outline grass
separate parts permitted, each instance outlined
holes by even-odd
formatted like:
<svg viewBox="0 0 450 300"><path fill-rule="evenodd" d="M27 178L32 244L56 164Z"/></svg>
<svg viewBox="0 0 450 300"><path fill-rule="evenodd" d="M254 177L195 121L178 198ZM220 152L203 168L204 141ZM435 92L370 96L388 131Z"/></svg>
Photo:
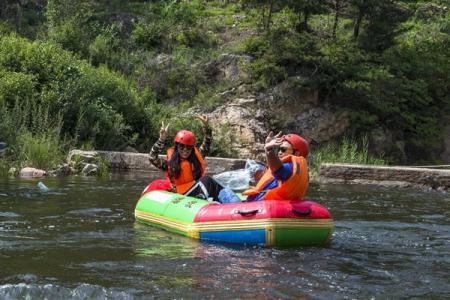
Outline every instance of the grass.
<svg viewBox="0 0 450 300"><path fill-rule="evenodd" d="M9 109L6 104L0 106L0 129L2 133L1 139L4 139L10 147L7 153L1 158L0 167L2 174L12 166L19 167L29 166L48 170L55 167L64 160L64 151L67 145L66 141L60 135L62 124L60 116L50 117L48 107L44 105L34 103L30 101L16 101L15 105Z"/></svg>
<svg viewBox="0 0 450 300"><path fill-rule="evenodd" d="M47 170L54 168L65 159L61 149L59 134L58 130L50 129L45 133L41 134L33 134L27 130L23 130L18 137L18 142L16 150L17 156L19 161L27 166Z"/></svg>
<svg viewBox="0 0 450 300"><path fill-rule="evenodd" d="M310 159L310 175L312 179L318 178L320 171L320 166L324 163L345 163L356 164L379 165L386 165L387 161L381 157L376 157L368 153L369 145L367 136L364 136L359 142L355 139L345 137L338 143L329 144L316 149Z"/></svg>

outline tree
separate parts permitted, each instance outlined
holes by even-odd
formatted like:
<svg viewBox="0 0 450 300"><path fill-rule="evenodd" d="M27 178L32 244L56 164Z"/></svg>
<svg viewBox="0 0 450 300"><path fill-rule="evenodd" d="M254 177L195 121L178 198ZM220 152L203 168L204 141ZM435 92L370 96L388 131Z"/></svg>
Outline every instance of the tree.
<svg viewBox="0 0 450 300"><path fill-rule="evenodd" d="M0 19L11 22L14 26L17 31L21 32L24 21L24 11L26 15L26 10L31 10L34 15L39 15L44 9L46 0L2 0L0 3Z"/></svg>
<svg viewBox="0 0 450 300"><path fill-rule="evenodd" d="M278 4L282 4L280 0L243 0L241 4L245 7L259 7L261 10L261 14L262 18L261 22L264 29L264 30L269 31L272 20L272 16L274 7L274 5Z"/></svg>
<svg viewBox="0 0 450 300"><path fill-rule="evenodd" d="M299 22L296 28L298 32L307 31L309 30L308 22L310 17L315 14L323 13L327 11L329 6L328 1L324 0L288 0L287 6L297 13L299 18Z"/></svg>
<svg viewBox="0 0 450 300"><path fill-rule="evenodd" d="M352 0L350 8L355 19L354 23L353 36L365 50L382 52L384 50L392 46L393 40L398 31L396 26L401 22L406 20L409 12L406 6L399 1L389 0ZM361 32L362 27L364 29L362 33Z"/></svg>
<svg viewBox="0 0 450 300"><path fill-rule="evenodd" d="M94 14L93 5L91 1L85 0L48 0L46 11L48 33L48 37L53 40L62 45L64 48L80 54L84 57L87 57L88 50L87 48L94 36L96 36L94 29L97 26L92 26L91 19Z"/></svg>

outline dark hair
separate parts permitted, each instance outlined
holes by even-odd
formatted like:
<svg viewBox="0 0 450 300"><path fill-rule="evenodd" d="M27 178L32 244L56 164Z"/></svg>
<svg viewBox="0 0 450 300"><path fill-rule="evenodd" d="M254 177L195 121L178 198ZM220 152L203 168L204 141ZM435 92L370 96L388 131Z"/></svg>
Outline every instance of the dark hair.
<svg viewBox="0 0 450 300"><path fill-rule="evenodd" d="M174 178L178 178L180 176L181 170L180 163L181 165L181 158L178 152L178 147L179 143L175 143L173 153L169 161L169 176ZM187 159L194 167L193 174L194 180L198 180L201 176L202 172L202 167L200 162L195 154L195 148L193 148L191 152L191 153Z"/></svg>

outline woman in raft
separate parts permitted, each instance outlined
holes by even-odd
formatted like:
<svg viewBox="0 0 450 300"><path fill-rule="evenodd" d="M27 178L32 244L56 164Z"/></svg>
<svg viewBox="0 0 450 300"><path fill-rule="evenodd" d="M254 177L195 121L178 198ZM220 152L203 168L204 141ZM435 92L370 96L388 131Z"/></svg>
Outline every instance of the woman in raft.
<svg viewBox="0 0 450 300"><path fill-rule="evenodd" d="M180 130L175 136L173 146L168 149L166 158L160 158L159 154L164 146L165 141L168 135L169 124L165 125L162 122L159 138L150 151L150 162L156 167L164 171L166 177L170 182L170 186L164 183L160 185L160 189L164 189L184 195L217 201L219 192L224 188L209 176L204 176L205 172L205 156L209 153L212 140L212 132L209 126L207 116L195 116L202 122L204 135L203 142L199 148L195 147L196 139L195 135L191 131L185 130Z"/></svg>

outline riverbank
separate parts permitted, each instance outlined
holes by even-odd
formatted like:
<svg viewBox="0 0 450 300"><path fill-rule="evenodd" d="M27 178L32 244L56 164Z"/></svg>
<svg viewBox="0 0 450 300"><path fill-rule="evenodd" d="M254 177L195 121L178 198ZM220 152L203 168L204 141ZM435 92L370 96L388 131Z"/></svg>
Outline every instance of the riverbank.
<svg viewBox="0 0 450 300"><path fill-rule="evenodd" d="M401 188L410 188L422 190L434 190L445 192L450 190L450 170L439 170L428 168L420 168L396 166L379 166L348 164L334 164L326 163L321 165L319 175L317 179L318 183L335 184L349 184L368 185ZM98 151L92 151L72 150L68 156L68 164L75 161L89 163L100 160L106 163L111 170L117 170L130 172L139 171L158 171L149 161L148 154L141 153ZM244 168L246 160L242 159L221 158L215 157L206 157L207 173L212 174L216 174L226 171Z"/></svg>

